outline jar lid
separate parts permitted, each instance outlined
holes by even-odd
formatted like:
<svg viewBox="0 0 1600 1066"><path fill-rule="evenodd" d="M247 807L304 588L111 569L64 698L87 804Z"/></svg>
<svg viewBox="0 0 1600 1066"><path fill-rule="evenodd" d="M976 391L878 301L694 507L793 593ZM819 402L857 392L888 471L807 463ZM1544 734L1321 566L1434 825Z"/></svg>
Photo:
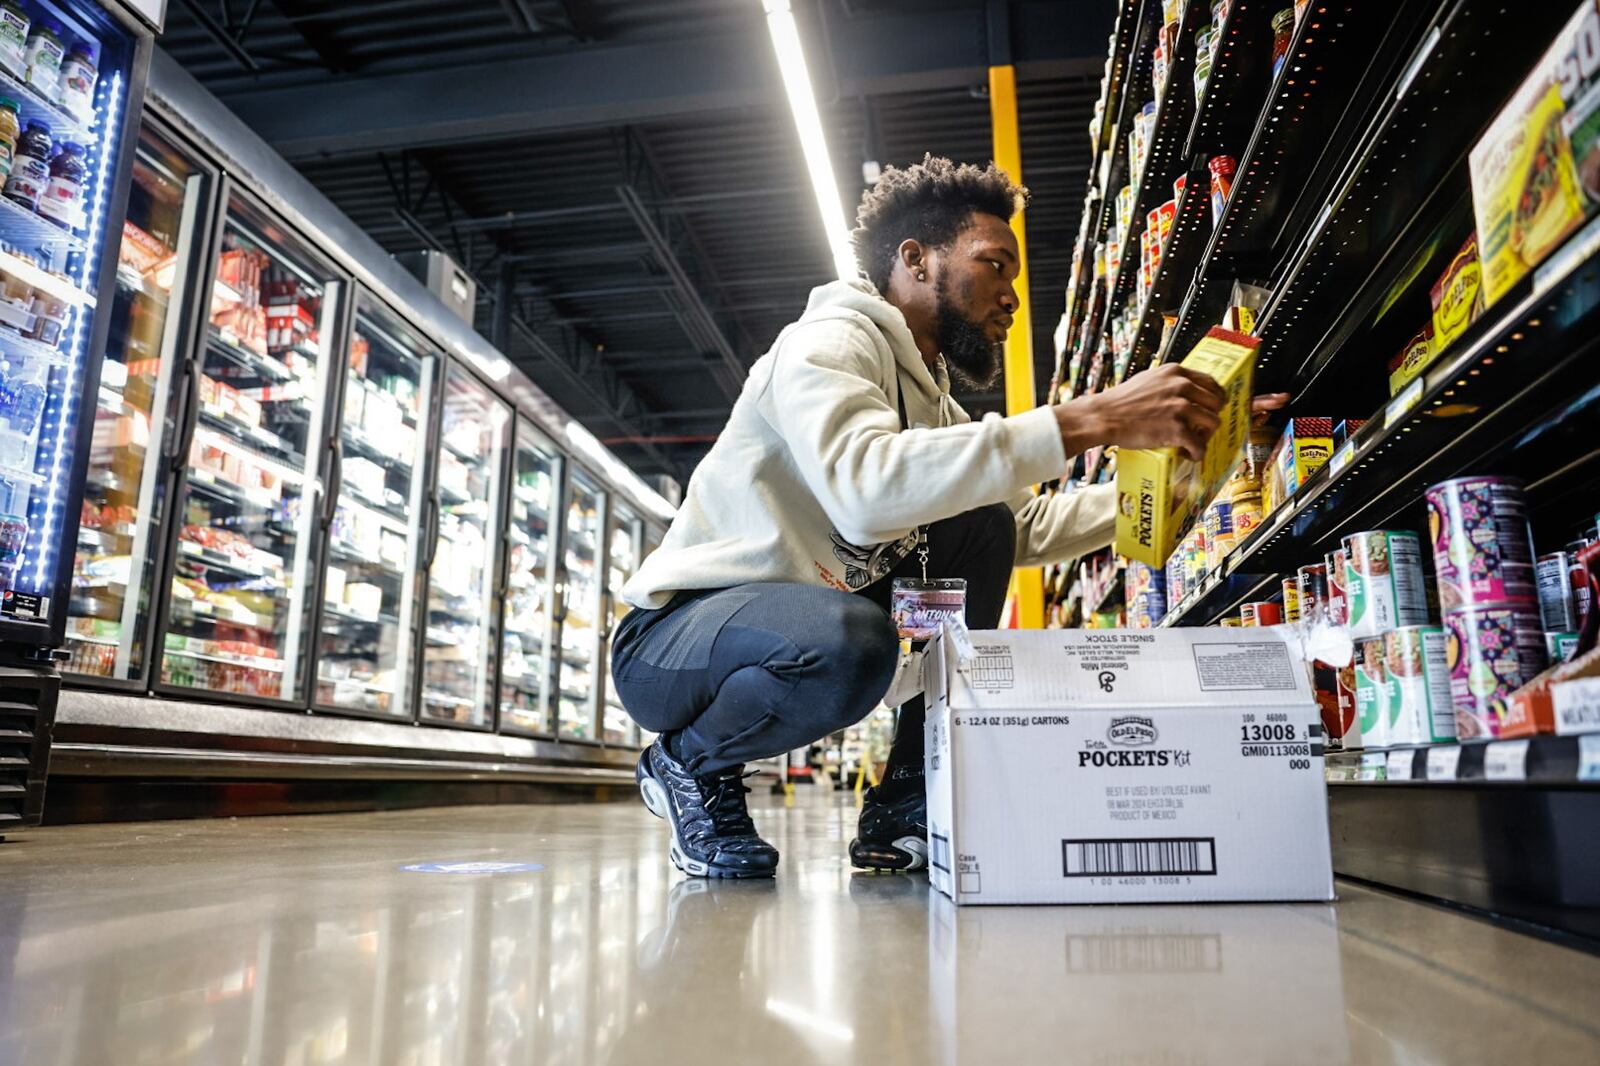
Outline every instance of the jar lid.
<svg viewBox="0 0 1600 1066"><path fill-rule="evenodd" d="M0 108L6 108L15 112L20 110L20 104L14 99L7 97L0 97Z"/></svg>

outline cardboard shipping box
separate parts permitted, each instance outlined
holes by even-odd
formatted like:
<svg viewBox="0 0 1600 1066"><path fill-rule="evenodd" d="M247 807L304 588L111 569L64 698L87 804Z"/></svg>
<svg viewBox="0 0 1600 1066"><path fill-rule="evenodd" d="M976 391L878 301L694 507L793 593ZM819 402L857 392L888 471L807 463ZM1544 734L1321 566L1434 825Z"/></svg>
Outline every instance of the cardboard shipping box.
<svg viewBox="0 0 1600 1066"><path fill-rule="evenodd" d="M1320 719L1305 665L1285 629L1129 631L948 631L930 645L925 661L930 883L958 903L1092 903L1329 900L1333 892Z"/></svg>

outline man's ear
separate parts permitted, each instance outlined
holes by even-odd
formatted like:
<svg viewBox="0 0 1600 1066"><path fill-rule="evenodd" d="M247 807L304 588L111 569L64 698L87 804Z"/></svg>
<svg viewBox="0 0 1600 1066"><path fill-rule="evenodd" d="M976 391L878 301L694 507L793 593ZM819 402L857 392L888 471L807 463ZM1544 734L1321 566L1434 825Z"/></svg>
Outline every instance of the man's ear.
<svg viewBox="0 0 1600 1066"><path fill-rule="evenodd" d="M926 281L927 261L926 249L920 242L914 239L909 238L901 242L897 250L898 259L911 277L921 281Z"/></svg>

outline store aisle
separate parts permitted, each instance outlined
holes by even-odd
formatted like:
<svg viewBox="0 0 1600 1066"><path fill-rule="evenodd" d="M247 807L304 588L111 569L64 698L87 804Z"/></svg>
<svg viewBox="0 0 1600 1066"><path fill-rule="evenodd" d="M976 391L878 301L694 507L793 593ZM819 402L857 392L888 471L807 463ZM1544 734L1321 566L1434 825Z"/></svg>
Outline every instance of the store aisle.
<svg viewBox="0 0 1600 1066"><path fill-rule="evenodd" d="M809 789L793 808L757 812L785 856L777 883L690 883L668 869L661 826L635 804L454 809L376 814L47 829L0 847L0 1062L13 1066L74 1063L419 1064L869 1062L1367 1063L1600 1061L1600 1024L1592 1010L1600 959L1347 884L1337 906L1284 906L955 909L917 878L853 875L843 857L855 811ZM409 864L475 862L542 864L540 871L468 874L407 871Z"/></svg>

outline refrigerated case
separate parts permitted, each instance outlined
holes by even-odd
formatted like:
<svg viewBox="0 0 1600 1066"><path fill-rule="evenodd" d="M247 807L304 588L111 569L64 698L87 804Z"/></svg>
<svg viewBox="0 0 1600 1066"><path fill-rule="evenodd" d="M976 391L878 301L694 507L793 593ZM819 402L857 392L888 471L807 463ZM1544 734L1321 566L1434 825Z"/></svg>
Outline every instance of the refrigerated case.
<svg viewBox="0 0 1600 1066"><path fill-rule="evenodd" d="M563 465L558 450L524 418L517 425L506 538L507 553L500 663L500 723L503 730L541 735L552 734L550 689L552 676L551 646L554 591L557 497Z"/></svg>
<svg viewBox="0 0 1600 1066"><path fill-rule="evenodd" d="M424 530L410 517L425 514L428 488L428 435L443 355L366 292L360 292L349 342L332 481L336 502L328 534L327 560L323 569L318 667L314 706L332 711L409 718L414 714L413 665Z"/></svg>
<svg viewBox="0 0 1600 1066"><path fill-rule="evenodd" d="M422 716L425 721L487 729L493 726L495 701L497 553L501 516L503 481L512 422L511 408L468 371L452 363L446 371L437 450L438 463L432 509L422 687Z"/></svg>
<svg viewBox="0 0 1600 1066"><path fill-rule="evenodd" d="M568 482L566 516L563 528L564 547L563 570L560 585L559 652L557 702L559 735L572 739L597 740L597 700L600 690L596 673L600 657L599 637L602 612L602 564L603 534L607 494L592 476L574 466Z"/></svg>
<svg viewBox="0 0 1600 1066"><path fill-rule="evenodd" d="M159 687L202 691L222 697L290 704L303 702L311 656L316 565L330 500L326 491L330 389L337 367L338 315L345 284L328 263L241 193L233 192L221 226L206 304L203 345L186 383L189 415L179 453L188 457L173 511L169 592L163 628Z"/></svg>
<svg viewBox="0 0 1600 1066"><path fill-rule="evenodd" d="M62 643L67 623L82 487L96 426L92 408L100 380L99 357L111 315L94 313L96 307L113 307L115 263L107 249L120 223L128 187L129 155L123 134L131 110L141 102L149 39L146 30L119 7L32 1L7 8L8 32L25 22L24 39L32 39L40 27L54 27L54 38L79 59L93 52L97 63L52 63L48 46L31 65L0 48L0 99L12 104L20 131L0 201L0 503L0 651L13 659Z"/></svg>
<svg viewBox="0 0 1600 1066"><path fill-rule="evenodd" d="M604 627L600 635L604 651L605 673L601 680L604 693L602 716L602 740L608 744L625 745L636 742L639 730L624 708L611 683L610 671L612 634L629 608L622 598L622 588L638 569L644 546L644 524L634 511L618 502L612 508L608 524L606 564L607 583L604 601Z"/></svg>
<svg viewBox="0 0 1600 1066"><path fill-rule="evenodd" d="M190 335L184 312L215 177L185 154L159 130L147 122L137 137L127 210L119 244L104 360L95 400L94 427L81 509L63 669L69 673L124 682L141 682L147 677L153 628L152 597L161 557L175 433L168 409Z"/></svg>

